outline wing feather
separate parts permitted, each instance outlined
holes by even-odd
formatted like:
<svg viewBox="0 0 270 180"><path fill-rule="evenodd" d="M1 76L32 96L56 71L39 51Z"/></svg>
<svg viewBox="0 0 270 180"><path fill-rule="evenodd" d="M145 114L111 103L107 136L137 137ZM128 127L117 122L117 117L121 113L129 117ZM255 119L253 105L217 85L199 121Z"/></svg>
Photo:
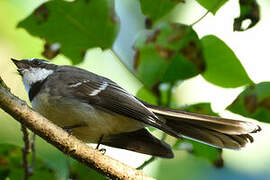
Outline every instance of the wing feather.
<svg viewBox="0 0 270 180"><path fill-rule="evenodd" d="M113 115L116 113L142 122L162 130L176 137L180 137L180 134L175 131L170 127L166 125L165 121L160 119L152 112L141 102L136 98L125 90L112 81L106 78L97 75L85 70L77 68L72 67L72 74L69 66L64 66L58 69L59 75L61 80L58 82L63 84L62 85L65 90L61 93L66 93L66 96L72 96L77 99L80 99L82 102L91 104L93 106L102 110L110 111Z"/></svg>

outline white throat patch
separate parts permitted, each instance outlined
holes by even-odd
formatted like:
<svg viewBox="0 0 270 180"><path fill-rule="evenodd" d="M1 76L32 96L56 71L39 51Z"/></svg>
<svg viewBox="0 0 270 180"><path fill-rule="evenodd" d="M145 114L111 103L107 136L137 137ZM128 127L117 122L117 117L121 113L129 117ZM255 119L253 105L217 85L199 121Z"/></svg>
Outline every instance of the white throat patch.
<svg viewBox="0 0 270 180"><path fill-rule="evenodd" d="M31 87L31 85L39 81L45 80L49 75L53 73L53 70L50 70L42 68L31 68L33 69L28 70L30 69L25 69L23 73L23 81L25 88L27 92L28 94Z"/></svg>

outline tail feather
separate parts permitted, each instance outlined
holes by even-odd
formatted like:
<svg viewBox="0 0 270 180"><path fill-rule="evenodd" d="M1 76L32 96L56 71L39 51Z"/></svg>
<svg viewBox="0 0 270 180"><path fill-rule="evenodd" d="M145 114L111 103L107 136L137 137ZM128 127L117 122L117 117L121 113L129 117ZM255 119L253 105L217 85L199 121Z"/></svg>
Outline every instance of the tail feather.
<svg viewBox="0 0 270 180"><path fill-rule="evenodd" d="M249 133L254 133L262 129L256 124L252 122L246 121L227 119L223 118L197 114L193 113L163 108L145 103L149 110L156 114L160 118L164 119L166 121L166 125L172 129L172 130L186 138L201 142L206 144L220 148L238 149L245 146L248 142L253 142L253 138Z"/></svg>
<svg viewBox="0 0 270 180"><path fill-rule="evenodd" d="M238 149L244 146L249 142L247 138L246 137L242 137L238 135L232 135L226 134L216 131L211 130L207 128L197 127L193 125L191 125L187 123L182 123L184 124L171 124L169 125L174 126L174 130L179 132L186 138L204 143L215 147L222 148Z"/></svg>

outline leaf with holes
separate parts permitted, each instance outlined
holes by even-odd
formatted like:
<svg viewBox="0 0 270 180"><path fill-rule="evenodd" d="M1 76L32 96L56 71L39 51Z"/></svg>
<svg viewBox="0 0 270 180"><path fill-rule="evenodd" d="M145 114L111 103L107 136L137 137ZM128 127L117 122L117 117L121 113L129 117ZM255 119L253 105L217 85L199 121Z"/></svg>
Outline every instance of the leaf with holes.
<svg viewBox="0 0 270 180"><path fill-rule="evenodd" d="M52 58L59 53L61 53L71 59L74 64L76 64L82 61L87 50L94 47L111 48L118 32L118 25L119 25L117 17L114 12L113 0L78 0L70 2L59 0L53 0L43 4L39 7L29 16L18 24L18 27L21 27L27 30L31 35L40 37L46 41L44 55L48 58Z"/></svg>
<svg viewBox="0 0 270 180"><path fill-rule="evenodd" d="M205 79L210 82L216 85L227 88L234 88L248 84L251 84L252 82L239 60L231 49L221 40L217 37L212 35L202 37L201 41L203 45L203 52L206 63L206 70L202 74Z"/></svg>
<svg viewBox="0 0 270 180"><path fill-rule="evenodd" d="M185 1L181 0L140 0L140 4L143 14L150 18L151 20L155 21L162 17L171 11L178 3L183 2Z"/></svg>
<svg viewBox="0 0 270 180"><path fill-rule="evenodd" d="M229 0L196 0L199 4L209 11L214 14Z"/></svg>
<svg viewBox="0 0 270 180"><path fill-rule="evenodd" d="M142 34L138 38L136 42L135 47L136 52L134 62L134 67L137 72L138 78L142 81L147 88L151 88L161 83L166 82L173 83L178 80L183 80L195 76L204 70L204 60L202 54L202 46L200 41L195 31L190 26L174 23L164 23L157 26L157 28L153 32L149 33Z"/></svg>
<svg viewBox="0 0 270 180"><path fill-rule="evenodd" d="M240 15L239 17L234 19L234 31L244 31L254 26L259 22L260 16L260 11L259 6L256 1L257 0L241 0L239 1L240 7ZM246 28L242 27L242 23L246 20L250 20L251 21L249 25Z"/></svg>
<svg viewBox="0 0 270 180"><path fill-rule="evenodd" d="M251 85L244 90L235 100L232 104L227 107L228 110L234 113L240 114L240 115L251 118L256 119L260 121L270 123L270 82L263 82L255 85Z"/></svg>

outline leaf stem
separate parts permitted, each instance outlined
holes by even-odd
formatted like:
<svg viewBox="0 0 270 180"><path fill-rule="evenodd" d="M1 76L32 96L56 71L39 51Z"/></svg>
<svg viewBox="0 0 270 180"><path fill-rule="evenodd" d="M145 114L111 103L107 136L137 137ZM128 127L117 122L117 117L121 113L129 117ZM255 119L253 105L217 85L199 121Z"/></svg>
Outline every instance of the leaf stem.
<svg viewBox="0 0 270 180"><path fill-rule="evenodd" d="M218 5L223 1L221 0L217 1L210 9L208 9L206 13L205 13L198 19L189 26L194 26L195 25L201 21L203 19L212 11L216 8L218 7Z"/></svg>
<svg viewBox="0 0 270 180"><path fill-rule="evenodd" d="M206 10L208 11L205 13L198 19L189 26L193 26L197 24L198 23L209 14L210 10Z"/></svg>

